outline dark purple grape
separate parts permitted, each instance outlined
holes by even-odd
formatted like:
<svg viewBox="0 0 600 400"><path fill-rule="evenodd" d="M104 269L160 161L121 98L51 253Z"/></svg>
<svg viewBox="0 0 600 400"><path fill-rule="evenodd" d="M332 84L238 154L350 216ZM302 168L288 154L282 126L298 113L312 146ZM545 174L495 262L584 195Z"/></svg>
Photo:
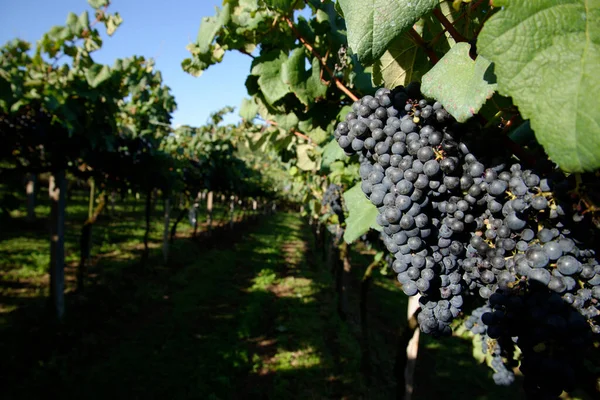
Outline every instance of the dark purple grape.
<svg viewBox="0 0 600 400"><path fill-rule="evenodd" d="M582 271L582 266L580 262L575 258L569 255L567 255L559 258L557 262L557 267L558 271L564 275L573 275L578 273Z"/></svg>

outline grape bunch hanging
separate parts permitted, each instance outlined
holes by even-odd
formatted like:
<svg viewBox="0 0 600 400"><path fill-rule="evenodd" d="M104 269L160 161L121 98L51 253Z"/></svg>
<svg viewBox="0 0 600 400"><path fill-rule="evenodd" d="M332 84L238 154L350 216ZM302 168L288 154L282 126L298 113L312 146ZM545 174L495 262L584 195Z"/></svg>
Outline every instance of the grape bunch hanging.
<svg viewBox="0 0 600 400"><path fill-rule="evenodd" d="M493 356L494 380L499 384L509 384L515 379L511 369L516 345L521 352L520 370L524 373L526 393L537 399L554 398L576 386L583 366L586 350L600 334L600 268L595 248L596 233L577 214L575 219L559 199L574 187L557 169L542 175L526 168L492 137L483 134L476 124L458 124L439 102L431 102L422 98L417 84L392 90L380 89L372 96L366 96L354 103L345 120L337 125L334 137L347 155L360 154L361 189L379 211L377 222L381 225L384 244L394 256L393 268L406 295L421 294L418 320L421 331L437 336L451 335L451 322L462 313L466 301L474 298L484 305L475 319L470 321ZM585 232L582 239L576 232Z"/></svg>

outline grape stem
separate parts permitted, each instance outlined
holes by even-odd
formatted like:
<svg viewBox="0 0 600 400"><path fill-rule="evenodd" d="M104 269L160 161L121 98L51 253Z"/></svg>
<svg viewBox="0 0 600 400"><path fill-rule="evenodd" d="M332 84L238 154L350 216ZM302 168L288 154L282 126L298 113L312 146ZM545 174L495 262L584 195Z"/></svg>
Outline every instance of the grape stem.
<svg viewBox="0 0 600 400"><path fill-rule="evenodd" d="M288 25L301 43L303 44L305 48L311 52L319 61L322 66L328 73L332 78L338 88L354 101L359 101L358 97L354 94L337 78L333 72L329 67L326 62L325 58L321 57L311 44L306 41L306 40L296 28L293 22L286 15L285 19Z"/></svg>

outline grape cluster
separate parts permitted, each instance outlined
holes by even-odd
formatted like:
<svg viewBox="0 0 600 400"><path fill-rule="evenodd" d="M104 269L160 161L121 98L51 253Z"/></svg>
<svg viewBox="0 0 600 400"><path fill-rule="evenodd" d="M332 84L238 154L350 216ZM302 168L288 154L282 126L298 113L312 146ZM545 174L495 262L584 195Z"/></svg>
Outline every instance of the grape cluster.
<svg viewBox="0 0 600 400"><path fill-rule="evenodd" d="M503 356L512 360L512 352L510 355L502 351L502 347L500 343L497 339L491 339L487 334L487 326L483 319L493 318L493 309L487 305L476 308L469 317L465 319L464 325L472 333L479 336L481 340L482 354L490 353L492 357L491 362L491 366L494 371L493 380L497 385L508 386L514 382L515 376L511 369L509 369L503 360ZM508 348L512 348L510 345Z"/></svg>
<svg viewBox="0 0 600 400"><path fill-rule="evenodd" d="M334 184L330 184L324 193L321 203L320 205L329 207L332 212L341 217L343 222L343 210L341 200L341 186Z"/></svg>
<svg viewBox="0 0 600 400"><path fill-rule="evenodd" d="M450 324L461 312L465 296L475 296L483 300L487 311L481 315L486 337L496 344L491 348L496 383L508 384L514 380L512 372L502 365L502 357L509 358L517 344L529 361L520 363L529 393L536 398L552 398L573 386L575 378L551 380L551 386L545 382L548 376L574 376L583 356L581 351L600 330L600 272L592 235L582 239L574 236L573 220L560 202L558 193L567 193L566 178L557 173L542 177L523 167L487 137L483 138L477 126L458 124L439 103L420 98L418 86L380 89L372 96L366 96L353 104L352 110L336 128L335 137L347 155L360 154L361 189L379 211L377 221L383 228L383 242L395 258L393 267L406 295L421 294L418 321L422 331L438 336L451 334ZM538 366L539 362L545 361L549 368Z"/></svg>

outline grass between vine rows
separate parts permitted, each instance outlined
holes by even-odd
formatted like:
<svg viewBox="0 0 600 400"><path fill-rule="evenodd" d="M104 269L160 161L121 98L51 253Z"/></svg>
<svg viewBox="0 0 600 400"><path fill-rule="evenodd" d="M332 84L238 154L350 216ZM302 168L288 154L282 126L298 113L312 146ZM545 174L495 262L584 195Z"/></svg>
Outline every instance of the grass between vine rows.
<svg viewBox="0 0 600 400"><path fill-rule="evenodd" d="M352 253L353 273L348 319L343 321L337 316L334 278L311 237L310 229L298 215L287 213L265 216L256 222L240 224L232 231L216 232L210 240L191 239L189 224L182 220L179 237L173 244L169 265L163 265L160 248L162 210L158 206L153 220L151 256L145 271L139 268L140 245L143 234L142 201L134 210L131 204L117 204L113 218L103 217L94 230L94 261L86 291L81 294L73 291L79 229L87 213L85 195L74 195L68 206L67 246L68 320L60 328L48 321L44 298L48 291L45 271L48 252L44 205L38 207L39 223L27 227L18 215L0 235L0 344L5 398L30 398L52 392L65 398L103 399L107 398L234 399L244 398L345 399L392 399L396 390L393 371L397 334L406 319L406 300L393 278L376 273L369 299L372 374L368 380L360 373L360 330L357 295L362 272L371 259L365 250ZM488 369L475 364L470 341L455 337L439 342L422 336L416 379L415 399L519 399L520 389L495 387Z"/></svg>

